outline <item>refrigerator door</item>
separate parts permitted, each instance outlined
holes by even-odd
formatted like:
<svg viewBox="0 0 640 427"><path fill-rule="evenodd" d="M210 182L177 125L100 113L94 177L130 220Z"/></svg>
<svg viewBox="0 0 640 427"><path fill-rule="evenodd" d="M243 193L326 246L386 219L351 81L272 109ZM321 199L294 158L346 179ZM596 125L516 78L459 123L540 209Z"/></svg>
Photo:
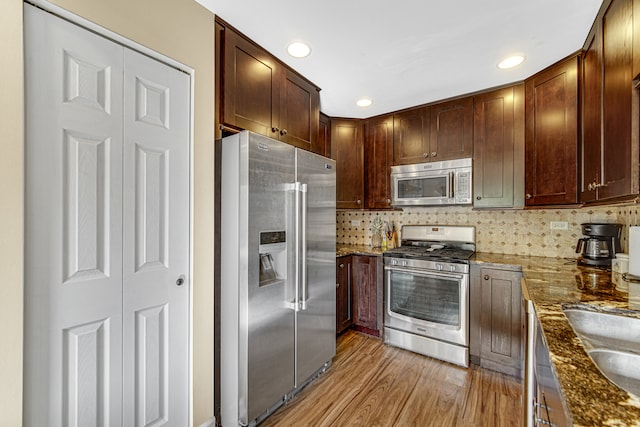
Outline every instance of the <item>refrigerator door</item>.
<svg viewBox="0 0 640 427"><path fill-rule="evenodd" d="M296 179L301 185L300 228L301 269L300 292L300 308L296 315L296 387L303 385L305 381L335 356L335 327L336 293L335 289L336 267L335 257L336 249L335 237L336 229L336 196L335 161L298 149L296 160Z"/></svg>

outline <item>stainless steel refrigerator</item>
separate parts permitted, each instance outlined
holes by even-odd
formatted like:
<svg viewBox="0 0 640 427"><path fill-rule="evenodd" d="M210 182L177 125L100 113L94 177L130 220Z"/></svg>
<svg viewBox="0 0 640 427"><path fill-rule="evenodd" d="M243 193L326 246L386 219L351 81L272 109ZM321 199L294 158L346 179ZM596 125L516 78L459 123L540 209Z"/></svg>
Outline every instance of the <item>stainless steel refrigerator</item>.
<svg viewBox="0 0 640 427"><path fill-rule="evenodd" d="M253 133L244 131L222 139L221 204L221 274L221 412L223 427L256 424L292 396L311 379L328 367L335 354L335 236L336 230L335 161Z"/></svg>

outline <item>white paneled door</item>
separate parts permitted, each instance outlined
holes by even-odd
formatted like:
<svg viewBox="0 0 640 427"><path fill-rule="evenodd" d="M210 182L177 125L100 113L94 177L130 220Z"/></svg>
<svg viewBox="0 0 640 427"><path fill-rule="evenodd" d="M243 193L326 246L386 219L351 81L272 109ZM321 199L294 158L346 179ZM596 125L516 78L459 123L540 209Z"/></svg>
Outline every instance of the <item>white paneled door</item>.
<svg viewBox="0 0 640 427"><path fill-rule="evenodd" d="M190 86L189 75L36 8L25 5L26 176L25 269L25 343L24 426L186 426L188 422L189 390L189 149Z"/></svg>

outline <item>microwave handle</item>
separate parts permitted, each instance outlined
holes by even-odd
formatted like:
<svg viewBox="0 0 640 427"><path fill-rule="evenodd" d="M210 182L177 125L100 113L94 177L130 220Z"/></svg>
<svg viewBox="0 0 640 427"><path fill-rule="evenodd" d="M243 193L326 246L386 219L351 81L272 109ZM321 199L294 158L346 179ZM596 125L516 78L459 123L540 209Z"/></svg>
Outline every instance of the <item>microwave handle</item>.
<svg viewBox="0 0 640 427"><path fill-rule="evenodd" d="M454 196L454 179L455 175L454 172L449 172L449 197L451 200Z"/></svg>

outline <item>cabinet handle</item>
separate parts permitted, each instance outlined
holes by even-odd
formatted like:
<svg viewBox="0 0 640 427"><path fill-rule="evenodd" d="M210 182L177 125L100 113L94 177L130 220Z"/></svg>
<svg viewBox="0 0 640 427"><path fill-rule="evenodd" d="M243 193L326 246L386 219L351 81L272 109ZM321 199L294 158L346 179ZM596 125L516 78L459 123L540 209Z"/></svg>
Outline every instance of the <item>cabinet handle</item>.
<svg viewBox="0 0 640 427"><path fill-rule="evenodd" d="M339 266L339 268L344 268L344 264L342 262Z"/></svg>
<svg viewBox="0 0 640 427"><path fill-rule="evenodd" d="M527 200L532 198L532 195L528 193L525 195L525 197Z"/></svg>
<svg viewBox="0 0 640 427"><path fill-rule="evenodd" d="M484 275L484 280L489 280L490 278L490 276L488 275Z"/></svg>
<svg viewBox="0 0 640 427"><path fill-rule="evenodd" d="M593 187L593 183L589 183L587 187L588 189L588 191L592 191L596 188Z"/></svg>
<svg viewBox="0 0 640 427"><path fill-rule="evenodd" d="M281 130L277 127L272 127L272 132L275 133L279 132Z"/></svg>
<svg viewBox="0 0 640 427"><path fill-rule="evenodd" d="M283 129L280 131L280 135L284 136L285 135L289 132L285 129Z"/></svg>
<svg viewBox="0 0 640 427"><path fill-rule="evenodd" d="M436 152L432 152L431 155L431 157L436 157L437 155L437 153Z"/></svg>
<svg viewBox="0 0 640 427"><path fill-rule="evenodd" d="M339 283L337 281L336 285L336 289L340 288L339 287Z"/></svg>

